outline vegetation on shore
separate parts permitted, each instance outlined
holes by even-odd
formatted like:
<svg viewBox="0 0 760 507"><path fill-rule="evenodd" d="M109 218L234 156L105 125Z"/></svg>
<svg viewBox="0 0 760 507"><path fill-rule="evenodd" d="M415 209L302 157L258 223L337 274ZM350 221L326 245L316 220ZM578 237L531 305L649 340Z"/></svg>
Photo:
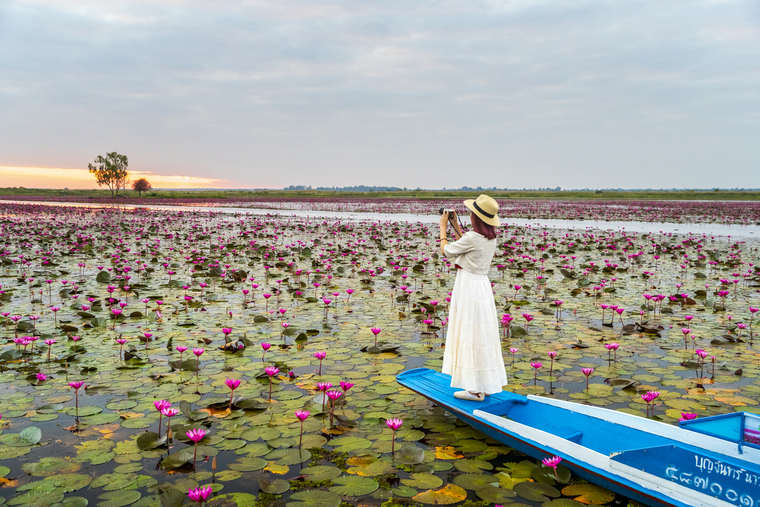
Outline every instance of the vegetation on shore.
<svg viewBox="0 0 760 507"><path fill-rule="evenodd" d="M417 190L378 192L358 192L299 190L225 190L221 189L205 190L155 190L147 192L141 197L146 200L171 198L214 199L286 198L295 199L326 198L331 197L337 200L349 198L400 198L431 199L469 197L482 191L426 190ZM506 191L482 190L495 198L512 199L585 200L755 200L760 200L760 191L748 190L723 190L717 189L712 191L694 190L628 190L614 191L610 190L566 191L515 190ZM0 198L31 196L38 196L50 198L60 197L103 198L111 198L110 190L90 189L42 189L18 187L0 188ZM113 200L138 197L132 192L115 196Z"/></svg>

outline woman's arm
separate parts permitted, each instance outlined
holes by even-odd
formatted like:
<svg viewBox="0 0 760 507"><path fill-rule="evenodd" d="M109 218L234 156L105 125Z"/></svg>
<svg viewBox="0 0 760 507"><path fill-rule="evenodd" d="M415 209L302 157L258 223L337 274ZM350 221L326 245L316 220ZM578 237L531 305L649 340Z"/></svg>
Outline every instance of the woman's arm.
<svg viewBox="0 0 760 507"><path fill-rule="evenodd" d="M451 223L454 230L454 232L457 237L456 239L461 239L463 235L460 225L459 226L458 216L455 211L452 211L452 214L450 218Z"/></svg>
<svg viewBox="0 0 760 507"><path fill-rule="evenodd" d="M448 218L446 214L442 214L440 221L440 246L441 254L445 257L444 247L448 244L447 235L447 230Z"/></svg>

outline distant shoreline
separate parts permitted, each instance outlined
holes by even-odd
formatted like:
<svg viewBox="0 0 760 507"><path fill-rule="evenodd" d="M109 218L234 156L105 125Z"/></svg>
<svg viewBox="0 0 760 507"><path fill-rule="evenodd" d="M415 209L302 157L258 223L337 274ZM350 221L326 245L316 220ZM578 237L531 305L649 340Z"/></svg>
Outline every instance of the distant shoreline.
<svg viewBox="0 0 760 507"><path fill-rule="evenodd" d="M123 191L113 198L108 190L89 189L81 190L53 189L37 189L18 187L0 188L0 200L23 200L28 199L32 201L63 200L74 202L77 198L85 202L96 200L100 202L142 202L149 203L155 200L176 199L226 201L265 199L286 199L291 200L314 199L403 199L426 200L464 198L484 193L500 199L573 201L577 200L604 201L760 201L760 190L598 190L581 191L501 190L414 190L358 192L352 191L292 190L235 190L213 189L156 189L146 193L141 197L131 190Z"/></svg>

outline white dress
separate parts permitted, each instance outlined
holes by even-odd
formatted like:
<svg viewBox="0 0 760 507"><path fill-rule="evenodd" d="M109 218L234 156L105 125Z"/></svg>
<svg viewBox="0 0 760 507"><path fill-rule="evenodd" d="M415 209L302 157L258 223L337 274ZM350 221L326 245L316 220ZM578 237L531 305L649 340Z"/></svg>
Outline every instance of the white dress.
<svg viewBox="0 0 760 507"><path fill-rule="evenodd" d="M487 275L496 246L496 240L490 240L471 230L457 241L445 246L444 251L447 257L459 266L451 299L442 372L451 376L451 386L473 392L492 394L500 392L507 381L501 346L496 309L490 281Z"/></svg>

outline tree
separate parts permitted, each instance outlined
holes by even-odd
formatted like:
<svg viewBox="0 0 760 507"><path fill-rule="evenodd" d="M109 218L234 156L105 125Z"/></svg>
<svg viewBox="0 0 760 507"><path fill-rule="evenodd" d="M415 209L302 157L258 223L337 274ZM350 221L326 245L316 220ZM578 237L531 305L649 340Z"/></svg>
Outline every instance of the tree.
<svg viewBox="0 0 760 507"><path fill-rule="evenodd" d="M140 198L143 191L148 191L152 189L150 182L144 178L141 178L132 182L132 189L138 192Z"/></svg>
<svg viewBox="0 0 760 507"><path fill-rule="evenodd" d="M89 172L95 175L98 186L106 185L111 190L112 196L118 193L120 189L125 189L129 179L129 174L127 171L128 163L128 159L126 155L121 155L115 152L106 153L106 157L99 156L95 159L94 164L88 164Z"/></svg>

